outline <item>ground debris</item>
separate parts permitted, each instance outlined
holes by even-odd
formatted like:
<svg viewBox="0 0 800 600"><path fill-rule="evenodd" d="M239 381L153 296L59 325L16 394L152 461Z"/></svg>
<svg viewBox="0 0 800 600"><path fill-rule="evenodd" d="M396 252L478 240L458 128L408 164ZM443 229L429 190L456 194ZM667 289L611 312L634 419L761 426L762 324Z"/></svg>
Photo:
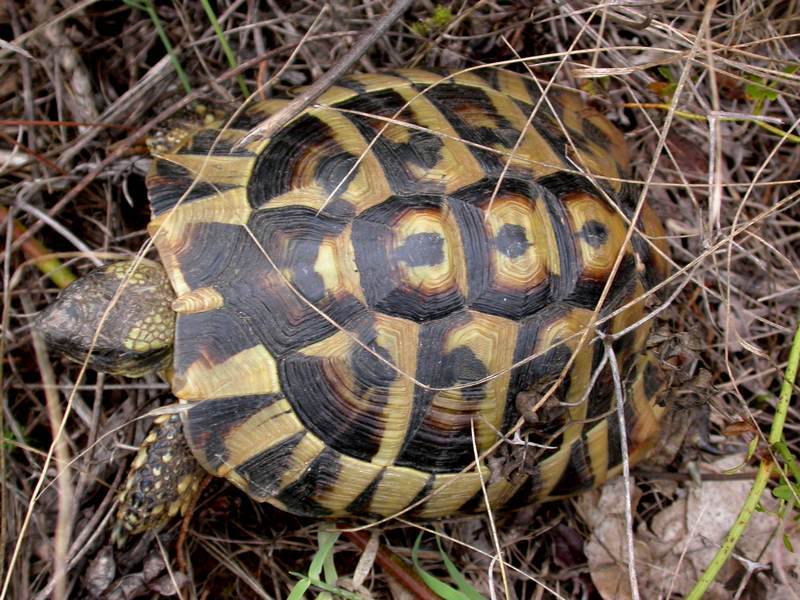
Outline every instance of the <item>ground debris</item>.
<svg viewBox="0 0 800 600"><path fill-rule="evenodd" d="M701 484L678 488L675 500L654 515L648 523L640 523L634 532L636 570L641 598L664 598L681 597L689 591L708 565L737 516L748 494L751 481L705 481ZM755 512L733 555L704 597L713 600L729 599L739 591L742 599L793 598L783 592L800 587L800 556L787 551L779 531L780 520L773 510L778 504L766 493L761 501L766 511ZM592 530L586 549L591 577L599 592L605 600L631 598L625 546L624 491L622 481L615 481L597 492L585 495L579 502L579 511ZM744 456L726 456L706 466L718 474L742 464ZM796 548L800 543L800 527L786 520L784 532Z"/></svg>

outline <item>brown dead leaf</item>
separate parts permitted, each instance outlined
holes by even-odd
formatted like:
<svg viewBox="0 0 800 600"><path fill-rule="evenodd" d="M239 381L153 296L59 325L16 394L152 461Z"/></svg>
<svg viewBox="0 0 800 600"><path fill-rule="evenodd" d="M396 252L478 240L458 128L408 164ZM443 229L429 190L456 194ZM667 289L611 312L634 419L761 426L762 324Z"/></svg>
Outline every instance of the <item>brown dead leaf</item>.
<svg viewBox="0 0 800 600"><path fill-rule="evenodd" d="M666 142L670 152L682 172L700 177L706 177L709 163L707 155L698 144L691 141L670 130Z"/></svg>
<svg viewBox="0 0 800 600"><path fill-rule="evenodd" d="M85 579L85 583L87 590L91 597L96 598L100 596L110 586L114 579L116 572L116 565L111 546L104 546L90 563L87 569Z"/></svg>
<svg viewBox="0 0 800 600"><path fill-rule="evenodd" d="M593 531L585 548L585 552L589 563L591 578L601 596L606 600L625 600L631 597L631 593L627 563L627 550L625 516L625 493L623 480L618 478L598 491L583 495L578 502L578 509L585 521ZM638 572L639 564L650 564L649 547L637 541L634 547L634 553ZM633 486L632 507L634 511L640 495L639 489Z"/></svg>
<svg viewBox="0 0 800 600"><path fill-rule="evenodd" d="M648 546L653 560L651 565L639 571L640 590L643 597L668 597L688 593L715 555L721 543L739 514L751 487L751 481L722 481L704 481L701 487L691 487L687 494L659 513L652 519L649 530L641 526L637 532L637 539ZM774 563L776 552L785 565L791 562L795 578L798 574L798 556L788 554L779 536L773 536L779 524L777 516L768 512L756 512L751 517L749 525L733 554L755 563ZM704 597L708 599L729 599L732 593L722 583L742 574L742 563L735 558L730 558ZM721 472L743 463L744 455L727 456L713 464L714 471ZM776 505L773 499L766 493L761 500L768 511Z"/></svg>
<svg viewBox="0 0 800 600"><path fill-rule="evenodd" d="M654 516L648 526L640 523L635 532L634 545L636 570L641 598L670 598L683 596L690 590L708 565L738 514L750 490L751 481L707 481L701 486L677 491L684 494ZM623 483L619 479L600 490L586 494L578 500L578 511L592 532L585 549L593 582L604 600L623 600L631 597L627 560ZM768 598L794 598L800 600L800 596L784 595L787 589L800 589L800 553L791 553L784 547L782 535L774 535L779 524L778 517L771 512L758 512L753 514L748 528L733 554L741 558L731 558L705 595L704 600L729 600L733 595L723 582L738 580L744 573L741 559L763 565L776 575L773 579L774 593L767 593ZM743 463L743 455L727 456L711 465L715 472L722 472ZM785 530L795 548L800 547L800 526L788 519L784 522ZM776 502L766 493L761 502L768 511L776 507ZM639 495L634 495L634 509Z"/></svg>

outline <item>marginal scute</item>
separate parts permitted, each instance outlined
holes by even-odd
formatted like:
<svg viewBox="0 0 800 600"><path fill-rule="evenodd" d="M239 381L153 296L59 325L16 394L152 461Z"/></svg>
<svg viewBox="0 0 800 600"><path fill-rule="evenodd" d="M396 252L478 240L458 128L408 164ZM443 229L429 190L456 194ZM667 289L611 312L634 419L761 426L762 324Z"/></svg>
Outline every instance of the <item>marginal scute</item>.
<svg viewBox="0 0 800 600"><path fill-rule="evenodd" d="M575 93L553 87L546 92L531 78L495 68L442 75L421 68L343 78L272 137L237 145L248 131L287 105L277 98L248 106L225 128L222 123L208 125L156 157L148 183L153 216L149 228L176 296L171 309L177 314L172 383L175 394L189 405L183 416L188 444L204 468L229 480L255 498L293 512L321 517L355 514L384 517L403 512L425 518L571 494L602 482L620 470L620 435L629 435L632 462L645 455L657 436L665 395L653 356L644 356L649 322L613 342L626 390L626 432L619 432L612 379L597 332L615 333L643 320L647 292L666 278L670 268L663 227L653 209L645 203L628 246L623 245L639 196L628 175L629 158L622 135ZM526 448L524 475L474 456L498 445L519 420L527 398L535 398L558 382L549 401L522 431L532 440L555 449ZM145 343L156 316L133 333L137 344ZM607 281L621 251L623 255L614 281Z"/></svg>
<svg viewBox="0 0 800 600"><path fill-rule="evenodd" d="M424 504L414 512L420 518L434 518L454 513L458 510L465 500L471 497L481 489L481 478L487 481L490 475L489 469L481 464L481 474L474 470L463 473L452 473L440 474L435 477L432 488Z"/></svg>
<svg viewBox="0 0 800 600"><path fill-rule="evenodd" d="M408 507L421 492L429 480L430 476L415 469L395 466L385 468L370 503L368 513L377 514L383 516L389 516L399 513Z"/></svg>
<svg viewBox="0 0 800 600"><path fill-rule="evenodd" d="M183 372L175 374L173 381L173 391L177 397L186 400L204 400L244 395L277 393L281 390L277 370L277 362L263 345L257 345L236 354L219 363L215 363L201 358L190 365Z"/></svg>
<svg viewBox="0 0 800 600"><path fill-rule="evenodd" d="M172 310L178 313L190 313L203 312L220 308L224 305L224 299L217 289L210 287L202 287L177 297L172 304Z"/></svg>

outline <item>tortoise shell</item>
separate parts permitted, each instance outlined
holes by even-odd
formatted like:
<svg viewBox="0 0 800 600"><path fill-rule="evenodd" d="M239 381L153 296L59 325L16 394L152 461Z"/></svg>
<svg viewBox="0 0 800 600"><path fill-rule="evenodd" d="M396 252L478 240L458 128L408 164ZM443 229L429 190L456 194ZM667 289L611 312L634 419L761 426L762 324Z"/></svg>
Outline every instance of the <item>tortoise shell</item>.
<svg viewBox="0 0 800 600"><path fill-rule="evenodd" d="M358 514L387 516L408 508L425 519L481 506L481 478L492 506L518 498L541 500L574 493L600 483L620 469L621 458L612 380L595 335L579 346L619 253L622 259L600 313L603 332L619 332L644 316L644 293L668 273L661 225L646 204L630 242L622 247L639 192L625 179L630 161L620 132L572 92L551 91L543 103L535 81L499 69L446 76L417 69L347 77L269 139L238 145L248 130L288 104L282 98L256 103L227 123L200 129L170 153L156 156L148 184L153 216L150 230L177 296L173 391L189 407L183 414L187 440L200 463L212 473L226 478L255 498L296 513L318 516ZM644 349L649 325L642 325L614 343L627 388L626 420L632 461L651 446L661 413L657 376ZM567 368L554 403L530 431L547 445L521 475L509 476L475 455L508 443L501 438L520 420L519 398L554 383Z"/></svg>

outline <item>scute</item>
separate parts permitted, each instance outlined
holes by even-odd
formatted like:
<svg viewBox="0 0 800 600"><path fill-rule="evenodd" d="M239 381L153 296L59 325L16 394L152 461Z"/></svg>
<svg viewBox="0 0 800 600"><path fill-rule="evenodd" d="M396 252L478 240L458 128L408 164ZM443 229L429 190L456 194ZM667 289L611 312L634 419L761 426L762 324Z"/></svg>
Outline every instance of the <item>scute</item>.
<svg viewBox="0 0 800 600"><path fill-rule="evenodd" d="M619 254L622 258L599 317L621 310L601 326L605 332L621 331L644 315L644 294L667 276L666 245L658 218L647 204L630 242L624 243L638 196L627 181L628 157L621 134L571 92L555 91L530 119L540 93L535 81L509 72L489 69L448 76L418 69L346 78L271 138L236 147L249 128L286 106L282 99L255 103L225 132L206 126L170 154L157 156L148 182L153 218L150 229L178 298L173 390L190 407L183 417L189 444L202 465L260 499L297 513L324 516L358 514L387 516L406 509L428 518L482 505L481 476L493 506L527 494L528 501L569 494L606 480L620 464L613 389L607 365L589 385L603 360L603 345L591 334L581 343ZM657 432L663 386L644 350L649 324L614 342L618 360L625 370L627 426L635 458L643 454ZM554 449L526 455L526 478L492 471L484 459L476 472L474 455L491 451L521 416L519 397L540 393L558 380L567 364L571 365L529 438Z"/></svg>

